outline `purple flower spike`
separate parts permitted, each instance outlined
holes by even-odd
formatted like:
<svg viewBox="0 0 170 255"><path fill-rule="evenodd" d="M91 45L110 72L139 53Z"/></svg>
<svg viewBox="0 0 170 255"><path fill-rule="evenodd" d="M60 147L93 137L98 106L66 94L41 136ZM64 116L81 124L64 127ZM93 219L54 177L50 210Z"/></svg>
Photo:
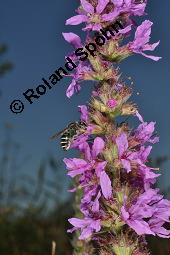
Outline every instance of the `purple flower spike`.
<svg viewBox="0 0 170 255"><path fill-rule="evenodd" d="M153 23L149 20L145 20L139 27L137 19L132 17L145 15L147 0L80 0L80 5L76 11L77 15L67 20L66 25L78 25L84 23L83 31L87 31L83 44L80 37L74 33L63 33L65 40L72 45L74 49L81 48L69 55L75 70L67 75L73 77L66 93L69 98L75 93L80 92L82 81L90 80L95 83L89 103L85 105L79 105L80 121L68 126L61 134L61 143L67 141L71 143L71 148L77 149L81 156L64 159L68 175L75 180L74 187L69 192L76 192L75 210L76 216L68 220L73 227L67 232L79 231L80 235L76 236L74 245L78 245L73 253L80 255L105 254L121 254L149 255L144 235L152 235L166 238L170 238L170 230L166 230L166 223L170 221L170 201L163 198L158 189L153 188L159 175L158 168L151 167L149 157L154 143L158 142L159 138L155 134L155 122L146 122L139 113L136 104L128 100L132 94L133 86L129 86L120 71L119 63L134 53L142 55L157 62L161 57L146 55L145 51L152 51L159 45L159 41L150 45L151 28ZM127 120L130 116L136 116L140 124L137 128L132 129ZM133 31L135 35L133 41L127 40L133 36ZM77 243L76 238L83 240Z"/></svg>

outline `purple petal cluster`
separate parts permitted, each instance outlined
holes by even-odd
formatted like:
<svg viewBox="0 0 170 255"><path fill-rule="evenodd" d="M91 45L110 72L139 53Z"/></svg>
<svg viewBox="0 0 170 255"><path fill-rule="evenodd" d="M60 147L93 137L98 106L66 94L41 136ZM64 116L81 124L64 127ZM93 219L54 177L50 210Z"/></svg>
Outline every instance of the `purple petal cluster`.
<svg viewBox="0 0 170 255"><path fill-rule="evenodd" d="M170 237L170 230L166 230L163 226L165 222L170 222L170 201L163 199L162 195L158 194L159 189L149 189L146 191L138 197L137 201L133 202L130 208L127 208L126 205L122 206L121 210L122 216L125 222L139 235L149 234L153 235L157 235L161 237L168 238Z"/></svg>
<svg viewBox="0 0 170 255"><path fill-rule="evenodd" d="M84 219L78 220L80 219L70 219L70 222L73 226L82 230L82 235L81 233L80 239L85 238L90 235L94 231L98 231L100 230L99 226L101 214L100 210L99 202L99 198L102 196L105 200L111 199L112 195L112 190L111 181L108 175L105 170L107 162L101 159L101 154L105 147L105 143L102 138L96 137L92 146L90 146L87 142L81 143L81 152L83 153L84 159L77 158L69 159L65 158L64 161L68 170L68 175L73 178L78 176L79 180L79 188L83 188L83 196L81 200L81 211L84 215Z"/></svg>
<svg viewBox="0 0 170 255"><path fill-rule="evenodd" d="M72 81L68 88L67 87L66 95L69 99L74 93L78 93L81 89L80 82L84 80L84 76L89 72L91 72L91 70L90 66L88 66L83 63L79 63L76 69L75 68L75 73L74 73L69 76L73 76Z"/></svg>
<svg viewBox="0 0 170 255"><path fill-rule="evenodd" d="M150 186L156 182L156 178L160 176L160 174L156 174L151 170L156 170L155 169L148 166L147 167L148 157L152 149L152 146L147 144L151 143L153 144L159 141L159 138L156 136L154 136L155 124L155 122L149 122L151 123L144 122L142 117L140 115L140 120L142 120L142 123L128 135L124 132L121 133L115 140L117 146L118 154L118 158L123 168L128 173L133 172L133 168L137 169L138 176L139 176L143 187L145 191L146 190L150 188Z"/></svg>
<svg viewBox="0 0 170 255"><path fill-rule="evenodd" d="M106 26L106 22L111 22L115 21L118 17L124 14L131 16L142 16L144 13L146 5L146 1L143 1L143 3L138 3L137 4L135 0L110 0L98 0L98 2L96 6L95 7L86 0L81 0L81 7L78 12L79 14L75 16L72 17L66 21L66 25L77 25L82 23L86 23L86 27L82 30L92 30L99 31L105 24ZM106 9L108 6L108 4L112 7L110 11L108 12L107 13Z"/></svg>

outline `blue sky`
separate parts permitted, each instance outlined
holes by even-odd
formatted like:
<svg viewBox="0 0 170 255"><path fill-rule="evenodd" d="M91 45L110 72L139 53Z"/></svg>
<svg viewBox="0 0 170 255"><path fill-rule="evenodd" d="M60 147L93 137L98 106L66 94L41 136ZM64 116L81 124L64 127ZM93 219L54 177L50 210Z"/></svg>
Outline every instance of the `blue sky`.
<svg viewBox="0 0 170 255"><path fill-rule="evenodd" d="M29 88L36 88L41 82L41 77L47 77L55 70L64 64L64 58L72 49L64 40L61 33L72 31L78 33L83 37L83 32L77 27L65 26L65 20L74 15L74 10L78 5L79 1L35 0L24 1L18 0L13 1L9 0L1 0L0 19L0 43L6 43L9 48L5 58L10 60L14 65L13 70L4 77L0 82L0 87L2 94L0 111L1 121L0 129L2 142L4 136L3 125L6 122L11 123L14 127L13 135L15 139L22 147L20 154L21 159L30 154L31 160L24 165L22 170L33 174L42 159L49 153L53 154L60 162L63 157L68 157L75 154L72 152L64 153L59 146L59 142L50 142L49 137L55 132L62 129L70 122L79 119L77 105L85 104L88 100L92 86L90 83L84 85L79 96L75 96L69 99L65 96L66 89L69 84L69 78L65 78L38 100L31 105L25 103L25 109L23 113L15 115L10 112L9 108L10 102L16 99L23 99L22 93ZM169 17L170 1L148 1L147 18L154 22L154 26L152 32L152 42L157 42L160 38L161 42L154 55L163 56L162 60L156 63L141 56L134 56L124 61L121 65L121 69L125 76L131 76L134 81L134 93L133 100L138 104L140 111L147 122L153 120L157 122L156 128L160 137L160 143L155 145L153 151L152 156L165 155L170 156L170 113L170 74L169 70L170 56L170 48ZM170 178L170 163L167 161L162 170L163 175L161 178L163 186L167 186ZM135 94L140 91L139 97Z"/></svg>

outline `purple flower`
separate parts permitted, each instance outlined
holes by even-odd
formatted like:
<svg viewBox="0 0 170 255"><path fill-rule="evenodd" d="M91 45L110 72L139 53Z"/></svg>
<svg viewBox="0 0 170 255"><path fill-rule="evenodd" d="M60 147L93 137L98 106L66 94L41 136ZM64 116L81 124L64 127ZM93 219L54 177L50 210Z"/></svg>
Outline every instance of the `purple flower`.
<svg viewBox="0 0 170 255"><path fill-rule="evenodd" d="M84 219L73 218L69 219L69 222L75 227L70 230L68 230L68 232L72 232L78 229L82 230L81 231L81 234L79 238L81 240L83 240L88 238L93 234L91 233L100 231L101 227L101 219L103 214L102 211L98 210L100 209L99 198L101 197L101 193L99 191L94 201L87 202L84 197L81 201L81 207L80 205L81 211L84 215Z"/></svg>
<svg viewBox="0 0 170 255"><path fill-rule="evenodd" d="M87 123L88 121L88 116L89 118L88 113L89 115L88 110L86 105L82 105L77 107L81 108L80 109L81 117L81 121L83 121Z"/></svg>
<svg viewBox="0 0 170 255"><path fill-rule="evenodd" d="M85 219L72 218L68 220L68 221L75 227L67 232L72 232L78 229L82 230L81 231L81 235L79 237L80 240L84 240L90 237L94 231L96 232L100 231L101 227L101 220L99 219L95 219L88 217L83 218Z"/></svg>
<svg viewBox="0 0 170 255"><path fill-rule="evenodd" d="M69 176L74 177L83 173L89 169L89 165L85 160L77 158L70 159L66 159L65 157L64 162L66 165L68 170L69 170L68 174Z"/></svg>
<svg viewBox="0 0 170 255"><path fill-rule="evenodd" d="M75 158L71 159L66 159L65 157L64 161L66 165L69 172L67 173L72 177L74 177L78 175L83 175L81 178L81 185L90 185L90 191L94 184L89 183L89 180L86 175L86 172L90 174L91 182L92 180L91 176L93 171L98 179L98 183L96 184L100 185L102 192L103 196L107 199L111 199L112 191L111 182L108 176L105 172L104 170L107 163L106 161L102 161L98 159L98 155L101 153L104 148L105 144L103 140L99 137L95 138L95 139L91 149L87 142L82 143L81 151L84 155L86 159L79 159Z"/></svg>
<svg viewBox="0 0 170 255"><path fill-rule="evenodd" d="M141 175L143 182L143 186L145 190L145 191L151 188L151 184L152 185L156 182L156 178L160 176L162 174L156 174L151 170L154 169L149 167L142 165L140 166L139 167L139 171Z"/></svg>
<svg viewBox="0 0 170 255"><path fill-rule="evenodd" d="M111 11L108 13L104 12L109 2L109 0L98 0L98 2L96 8L95 8L86 0L81 0L81 3L82 9L79 10L79 15L72 17L66 21L67 26L68 25L77 25L86 22L87 24L85 28L82 30L94 30L98 31L102 28L103 24L107 24L108 21L111 22L115 21L118 17L120 15L124 14L139 16L143 15L146 5L146 3L142 3L138 4L133 0L117 1L119 0L112 0L113 4L114 4ZM119 33L126 33L130 31L131 29L131 24L128 24L130 22L127 22L128 27L123 31Z"/></svg>
<svg viewBox="0 0 170 255"><path fill-rule="evenodd" d="M166 238L170 238L170 230L165 229L163 226L164 223L166 223L162 220L158 219L150 219L152 220L148 220L150 221L148 222L152 231L156 233L155 234L159 236L159 237Z"/></svg>
<svg viewBox="0 0 170 255"><path fill-rule="evenodd" d="M148 142L153 143L153 144L157 142L159 142L159 138L157 137L153 137L153 134L155 130L155 122L149 122L151 123L144 122L140 124L136 130L134 130L133 135L135 138L135 139L139 140L141 144Z"/></svg>
<svg viewBox="0 0 170 255"><path fill-rule="evenodd" d="M159 40L158 42L153 44L149 44L150 37L151 31L151 27L153 23L151 21L147 20L146 20L139 26L138 26L135 34L135 38L134 41L129 43L129 48L132 52L140 54L155 61L157 61L162 57L150 56L152 55L147 55L142 51L148 51L146 50L153 51L159 44Z"/></svg>
<svg viewBox="0 0 170 255"><path fill-rule="evenodd" d="M149 155L151 151L152 147L153 146L146 146L148 147L141 146L139 150L134 152L129 155L129 159L134 160L136 160L137 163L141 165L145 165L144 164L142 164L146 162Z"/></svg>
<svg viewBox="0 0 170 255"><path fill-rule="evenodd" d="M146 162L149 155L151 151L152 147L153 146L146 146L148 147L140 146L139 145L138 149L131 151L129 147L128 141L126 133L122 132L116 139L116 142L118 150L118 156L124 168L125 170L126 168L127 173L131 172L131 164L132 162L145 167L144 163Z"/></svg>
<svg viewBox="0 0 170 255"><path fill-rule="evenodd" d="M107 172L103 171L100 173L100 183L103 195L106 199L107 199L111 198L112 194L112 188L110 179L106 173Z"/></svg>
<svg viewBox="0 0 170 255"><path fill-rule="evenodd" d="M72 81L68 88L66 92L67 98L68 96L70 98L74 93L78 93L81 89L80 82L84 80L86 75L93 70L91 68L86 62L83 63L78 60L74 53L70 55L69 56L73 62L77 64L77 66L75 69L75 73L66 76L70 76L73 77ZM70 32L71 33L63 33L63 35L64 39L68 42L75 48L83 47L82 46L82 45L80 37L74 33Z"/></svg>
<svg viewBox="0 0 170 255"><path fill-rule="evenodd" d="M85 30L95 30L99 31L102 27L102 23L106 20L103 19L102 13L109 2L109 0L98 0L98 3L95 9L89 2L85 0L81 0L82 9L84 10L78 12L81 14L72 17L66 21L66 25L77 25L82 23L86 21L87 25L84 29Z"/></svg>
<svg viewBox="0 0 170 255"><path fill-rule="evenodd" d="M121 134L121 135L116 138L116 142L118 149L118 155L121 162L123 166L127 171L128 174L131 170L130 160L128 159L128 155L126 154L128 147L128 142L127 135L124 133Z"/></svg>
<svg viewBox="0 0 170 255"><path fill-rule="evenodd" d="M76 138L76 139L72 141L71 145L71 149L72 148L78 149L80 152L84 152L86 150L84 149L87 145L87 142L90 132L88 132L88 129L86 132L82 134L77 137Z"/></svg>
<svg viewBox="0 0 170 255"><path fill-rule="evenodd" d="M169 222L170 216L170 201L163 199L163 196L158 194L159 189L149 189L139 196L137 200L131 207L127 209L125 205L121 209L122 216L124 221L139 235L148 234L162 236L167 237L170 233L170 231L167 230L162 227L165 222Z"/></svg>
<svg viewBox="0 0 170 255"><path fill-rule="evenodd" d="M68 76L72 76L73 78L71 83L68 88L66 92L67 97L71 98L70 97L75 93L78 93L81 89L80 83L83 79L84 81L84 76L89 72L91 72L91 68L82 63L79 63L76 69L75 68L75 73L73 74L68 75Z"/></svg>
<svg viewBox="0 0 170 255"><path fill-rule="evenodd" d="M131 15L137 16L141 16L143 15L145 10L146 5L145 1L144 3L135 3L135 0L112 0L112 1L114 5L114 10L110 13L108 14L104 14L103 17L104 20L107 21L115 20L118 16L124 13L129 14L129 16L133 16Z"/></svg>

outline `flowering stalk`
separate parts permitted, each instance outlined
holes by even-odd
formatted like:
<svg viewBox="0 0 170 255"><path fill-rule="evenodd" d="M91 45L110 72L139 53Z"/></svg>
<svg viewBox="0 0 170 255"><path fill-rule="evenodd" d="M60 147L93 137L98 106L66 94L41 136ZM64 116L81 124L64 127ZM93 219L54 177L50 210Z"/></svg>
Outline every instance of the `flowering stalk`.
<svg viewBox="0 0 170 255"><path fill-rule="evenodd" d="M87 54L87 58L83 61L74 54L70 54L70 58L76 62L77 66L75 73L71 75L73 79L65 94L69 97L81 90L80 82L87 80L97 81L88 105L78 106L81 114L80 119L86 124L87 128L72 140L71 147L80 150L81 158L65 158L64 161L68 170L68 175L75 179L76 205L75 208L76 214L74 218L68 219L73 227L69 232L77 231L73 241L74 249L74 255L90 255L94 254L107 255L149 255L144 235L152 235L166 238L170 238L170 231L164 228L164 223L169 222L170 214L170 201L163 198L158 189L154 189L153 185L159 175L154 168L148 167L148 157L152 149L151 145L159 141L158 137L154 137L155 122L146 123L139 113L135 104L128 101L132 93L132 88L125 84L117 65L122 60L135 53L140 54L155 61L159 60L159 57L148 55L143 51L153 51L159 43L149 44L152 22L146 19L139 27L131 17L136 16L141 16L145 14L146 1L130 0L80 0L80 6L77 11L77 15L67 20L66 25L77 25L85 22L83 30L88 32L85 43L74 33L63 33L64 38L75 48L79 47L83 50L85 45L94 41L95 36L101 36L101 28L105 37L105 44L98 47L94 56ZM122 116L136 116L140 122L139 126L133 130L126 121L120 123L117 117ZM123 28L113 35L108 27L118 20ZM131 34L135 30L134 40L127 43L127 39ZM122 43L126 37L126 43Z"/></svg>

